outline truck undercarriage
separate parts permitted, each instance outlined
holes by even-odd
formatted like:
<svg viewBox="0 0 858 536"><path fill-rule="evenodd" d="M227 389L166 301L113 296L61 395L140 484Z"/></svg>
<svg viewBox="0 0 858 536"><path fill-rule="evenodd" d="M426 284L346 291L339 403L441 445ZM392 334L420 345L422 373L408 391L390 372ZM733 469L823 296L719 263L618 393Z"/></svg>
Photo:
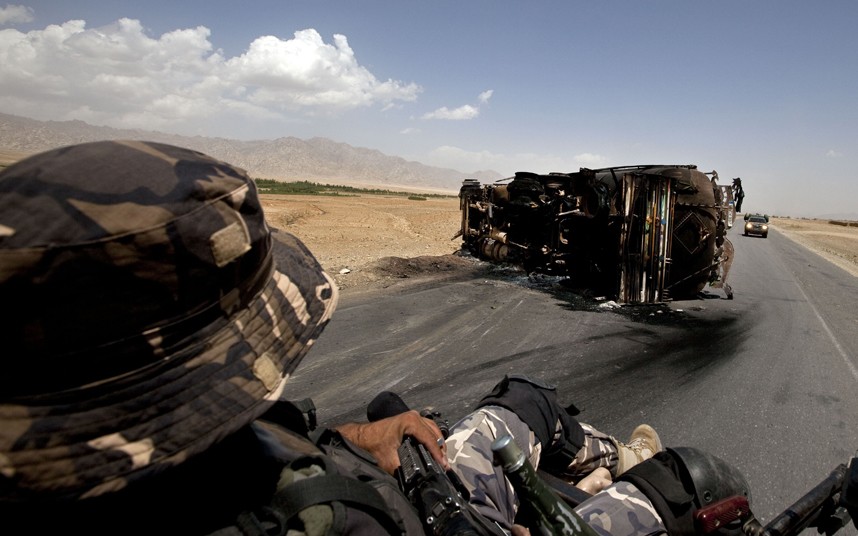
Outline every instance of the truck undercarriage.
<svg viewBox="0 0 858 536"><path fill-rule="evenodd" d="M483 259L520 265L528 271L569 277L576 286L588 288L625 304L654 303L696 297L706 285L724 289L730 298L732 293L726 279L733 254L732 245L725 236L734 219L733 188L717 185L717 172L702 173L693 165L650 165L606 168L593 170L584 168L575 173L516 173L514 177L485 186L473 179L465 179L459 193L462 219L460 232L464 248Z"/></svg>

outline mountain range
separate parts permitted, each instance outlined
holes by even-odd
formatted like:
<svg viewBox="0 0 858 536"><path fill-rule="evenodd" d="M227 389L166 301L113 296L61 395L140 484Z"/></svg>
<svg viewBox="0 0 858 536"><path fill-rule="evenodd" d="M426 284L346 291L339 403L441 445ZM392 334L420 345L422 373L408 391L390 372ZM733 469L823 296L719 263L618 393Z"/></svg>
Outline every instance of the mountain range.
<svg viewBox="0 0 858 536"><path fill-rule="evenodd" d="M327 184L363 185L382 188L439 191L457 193L464 178L475 178L485 183L504 178L499 173L492 171L480 171L469 174L454 170L429 166L418 162L384 154L376 150L358 147L325 138L300 139L295 137L286 137L269 140L244 141L213 137L175 135L161 132L96 126L78 120L66 121L42 121L0 113L0 152L20 157L63 146L92 141L122 139L154 141L193 149L245 169L251 177L289 181L303 180Z"/></svg>

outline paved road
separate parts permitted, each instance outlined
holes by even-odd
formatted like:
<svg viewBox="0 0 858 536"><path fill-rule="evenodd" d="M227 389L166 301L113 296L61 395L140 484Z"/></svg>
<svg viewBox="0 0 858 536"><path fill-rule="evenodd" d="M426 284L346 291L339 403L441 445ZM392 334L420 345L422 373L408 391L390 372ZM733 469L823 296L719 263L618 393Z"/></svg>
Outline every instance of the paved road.
<svg viewBox="0 0 858 536"><path fill-rule="evenodd" d="M363 419L365 406L380 390L395 390L413 407L435 406L452 420L461 416L506 373L522 372L556 383L565 401L573 402L582 410L581 419L623 439L642 421L654 425L667 444L702 447L738 466L747 476L754 494L754 510L765 522L858 450L858 280L773 230L768 239L742 237L736 227L730 233L737 253L730 278L735 294L731 301L720 291L710 290L706 298L657 306L604 310L550 280L518 278L506 272L480 278L413 287L404 291L343 299L333 320L286 389L291 397L313 396L324 424Z"/></svg>

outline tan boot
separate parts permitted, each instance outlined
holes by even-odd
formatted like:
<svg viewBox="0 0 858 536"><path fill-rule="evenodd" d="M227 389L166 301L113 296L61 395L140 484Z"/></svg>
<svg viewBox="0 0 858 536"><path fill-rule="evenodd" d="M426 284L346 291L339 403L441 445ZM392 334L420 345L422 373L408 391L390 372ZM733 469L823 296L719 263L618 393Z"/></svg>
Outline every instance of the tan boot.
<svg viewBox="0 0 858 536"><path fill-rule="evenodd" d="M650 426L646 424L642 424L635 428L631 435L629 442L625 443L615 441L618 451L618 462L615 476L618 476L639 463L650 458L657 452L661 451L663 447L659 437L655 430Z"/></svg>

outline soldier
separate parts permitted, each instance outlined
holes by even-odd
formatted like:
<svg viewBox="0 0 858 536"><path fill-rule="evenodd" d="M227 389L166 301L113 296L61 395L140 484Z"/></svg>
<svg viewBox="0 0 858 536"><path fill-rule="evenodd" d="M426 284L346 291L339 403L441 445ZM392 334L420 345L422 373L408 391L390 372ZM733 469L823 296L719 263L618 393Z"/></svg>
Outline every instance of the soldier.
<svg viewBox="0 0 858 536"><path fill-rule="evenodd" d="M390 476L398 464L396 449L407 434L422 443L441 466L455 468L471 491L473 506L507 532L519 532L516 495L492 465L485 443L502 432L510 433L532 459L575 481L601 467L581 485L595 492L662 449L656 433L643 425L626 445L579 422L557 403L553 388L524 377L508 376L481 403L479 409L455 426L446 444L436 423L411 411L370 423L354 423L311 433L310 414L283 400L285 382L324 328L337 303L337 288L298 239L267 227L254 185L242 170L194 151L158 143L119 141L87 143L54 150L22 160L0 173L0 334L4 347L0 385L0 510L5 533L182 534L284 534L289 528L304 533L421 533L421 522ZM628 507L646 530L664 530L664 523L641 491L629 482L616 483L622 493L640 499ZM631 534L640 529L617 521L605 531Z"/></svg>

